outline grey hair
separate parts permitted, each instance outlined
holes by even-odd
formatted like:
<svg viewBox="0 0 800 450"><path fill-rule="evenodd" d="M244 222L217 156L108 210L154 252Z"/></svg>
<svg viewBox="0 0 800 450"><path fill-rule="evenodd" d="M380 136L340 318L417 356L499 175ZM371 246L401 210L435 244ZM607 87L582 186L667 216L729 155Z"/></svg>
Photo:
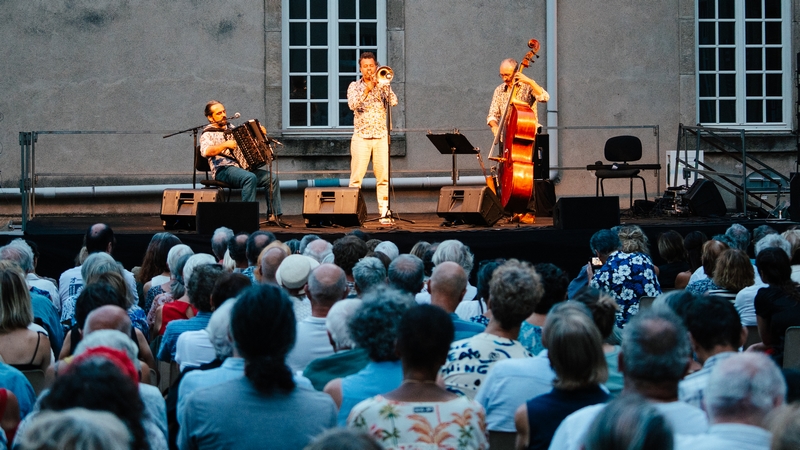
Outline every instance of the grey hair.
<svg viewBox="0 0 800 450"><path fill-rule="evenodd" d="M183 275L184 285L187 286L193 272L196 267L200 265L209 264L216 264L217 262L212 255L204 253L199 253L191 256L186 262L183 269Z"/></svg>
<svg viewBox="0 0 800 450"><path fill-rule="evenodd" d="M386 282L387 273L386 268L379 258L373 257L363 257L353 268L353 277L356 285L361 292L365 292Z"/></svg>
<svg viewBox="0 0 800 450"><path fill-rule="evenodd" d="M451 261L460 265L469 276L473 268L474 262L474 257L468 246L457 240L445 240L439 244L433 255L432 260L434 266L444 261Z"/></svg>
<svg viewBox="0 0 800 450"><path fill-rule="evenodd" d="M0 248L0 260L9 260L14 262L21 267L26 274L33 271L33 264L34 256L33 251L29 245L21 238L16 238L6 245Z"/></svg>
<svg viewBox="0 0 800 450"><path fill-rule="evenodd" d="M321 251L315 251L313 246L306 245L303 249L301 254L309 257L321 263L325 262L326 257L332 256L332 251L333 245L329 242L318 238L309 242L308 245L317 240L321 240L325 243L325 248Z"/></svg>
<svg viewBox="0 0 800 450"><path fill-rule="evenodd" d="M387 287L380 287L364 295L362 304L348 321L348 328L352 339L358 347L366 349L371 360L376 362L387 361L395 361L399 359L395 351L395 343L397 336L397 330L402 314L416 304L412 296L395 289Z"/></svg>
<svg viewBox="0 0 800 450"><path fill-rule="evenodd" d="M218 260L222 259L228 247L227 245L229 240L234 236L234 232L230 228L224 227L220 227L215 230L211 240L212 252Z"/></svg>
<svg viewBox="0 0 800 450"><path fill-rule="evenodd" d="M677 315L667 308L652 308L645 311L641 311L628 322L623 330L622 349L626 375L635 379L654 382L677 381L681 379L685 373L690 358L690 344L687 330Z"/></svg>
<svg viewBox="0 0 800 450"><path fill-rule="evenodd" d="M299 249L298 249L300 254L304 254L308 244L315 240L321 239L318 235L314 234L308 234L304 236L303 236L300 241Z"/></svg>
<svg viewBox="0 0 800 450"><path fill-rule="evenodd" d="M718 423L726 418L739 417L754 414L762 419L776 406L776 399L780 405L787 394L787 386L781 371L771 358L762 353L748 352L733 355L717 363L711 371L705 393L705 402L707 411L712 422Z"/></svg>
<svg viewBox="0 0 800 450"><path fill-rule="evenodd" d="M138 346L129 335L117 330L101 329L92 332L84 336L76 347L74 354L77 356L94 347L108 347L119 350L124 351L128 357L134 364L137 369L141 368L137 358L138 354Z"/></svg>
<svg viewBox="0 0 800 450"><path fill-rule="evenodd" d="M348 321L362 304L362 300L358 299L345 299L337 302L331 307L326 318L326 329L330 334L332 339L339 348L350 348L356 346L350 335L348 325Z"/></svg>
<svg viewBox="0 0 800 450"><path fill-rule="evenodd" d="M128 283L124 275L124 270L121 264L116 261L110 254L103 252L96 252L89 255L81 266L81 274L84 284L89 280L105 273L114 272L120 275L123 279L125 292L122 293L126 300L128 309L135 304L135 299Z"/></svg>
<svg viewBox="0 0 800 450"><path fill-rule="evenodd" d="M226 300L223 304L216 308L209 320L206 331L218 359L223 360L229 357L233 354L234 344L232 340L232 334L230 330L231 320L231 311L236 302L237 298Z"/></svg>
<svg viewBox="0 0 800 450"><path fill-rule="evenodd" d="M751 235L749 231L742 225L737 223L732 225L726 230L725 235L729 237L734 245L731 247L733 247L746 252L749 244Z"/></svg>
<svg viewBox="0 0 800 450"><path fill-rule="evenodd" d="M407 254L403 254L394 259L389 265L387 274L390 286L412 294L418 293L422 288L424 280L424 264L421 259L413 255Z"/></svg>
<svg viewBox="0 0 800 450"><path fill-rule="evenodd" d="M792 252L791 245L787 239L782 236L778 234L768 234L760 240L755 244L755 254L757 255L764 249L774 247L782 249L789 257L791 261L792 256Z"/></svg>
<svg viewBox="0 0 800 450"><path fill-rule="evenodd" d="M382 241L375 247L374 252L380 252L384 254L390 258L390 260L393 260L399 256L399 250L396 244L390 241Z"/></svg>
<svg viewBox="0 0 800 450"><path fill-rule="evenodd" d="M176 265L181 256L186 255L194 255L192 248L185 244L179 244L174 246L169 250L167 258L167 264L169 268L172 275L182 275L177 273L177 267Z"/></svg>
<svg viewBox="0 0 800 450"><path fill-rule="evenodd" d="M111 450L131 447L132 436L124 422L111 412L91 410L83 408L72 408L60 411L47 410L36 413L29 424L18 438L18 447L24 449L34 449L51 450L67 448L78 450Z"/></svg>
<svg viewBox="0 0 800 450"><path fill-rule="evenodd" d="M655 407L636 394L625 394L612 401L601 410L591 424L584 438L583 446L584 450L615 450L619 449L634 450L672 450L674 438L671 425Z"/></svg>

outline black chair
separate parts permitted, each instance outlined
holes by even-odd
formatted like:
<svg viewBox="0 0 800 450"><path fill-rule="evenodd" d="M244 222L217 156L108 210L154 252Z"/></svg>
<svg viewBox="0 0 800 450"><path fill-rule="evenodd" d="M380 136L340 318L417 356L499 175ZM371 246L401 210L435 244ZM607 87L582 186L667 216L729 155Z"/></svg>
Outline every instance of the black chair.
<svg viewBox="0 0 800 450"><path fill-rule="evenodd" d="M227 197L226 201L230 203L231 192L232 188L229 184L216 180L210 178L209 173L211 169L207 158L202 156L200 152L200 146L195 146L195 172L205 172L205 179L199 181L203 188L223 190L227 190Z"/></svg>
<svg viewBox="0 0 800 450"><path fill-rule="evenodd" d="M635 166L631 166L627 163L641 160L642 156L642 144L639 138L635 136L625 135L610 138L605 142L604 155L605 159L613 163L609 166L604 165L603 168L595 171L596 181L596 196L604 195L604 188L603 183L605 179L621 179L626 178L630 179L630 206L632 209L633 203L633 179L638 177L642 182L644 191L645 201L647 201L646 181L639 174L641 169ZM596 165L600 165L599 161Z"/></svg>

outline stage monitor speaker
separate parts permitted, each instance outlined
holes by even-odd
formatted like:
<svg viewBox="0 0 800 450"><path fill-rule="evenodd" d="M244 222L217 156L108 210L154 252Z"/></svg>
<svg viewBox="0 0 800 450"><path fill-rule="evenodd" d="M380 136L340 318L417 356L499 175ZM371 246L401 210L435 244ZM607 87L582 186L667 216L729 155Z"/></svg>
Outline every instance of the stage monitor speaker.
<svg viewBox="0 0 800 450"><path fill-rule="evenodd" d="M609 196L607 197L563 197L558 199L553 212L554 228L563 230L574 229L607 229L620 224L619 196Z"/></svg>
<svg viewBox="0 0 800 450"><path fill-rule="evenodd" d="M166 189L163 193L160 218L161 217L163 227L167 230L177 229L190 230L196 230L196 220L197 204L204 202L221 202L219 190L215 189L189 189L185 190L177 189Z"/></svg>
<svg viewBox="0 0 800 450"><path fill-rule="evenodd" d="M367 211L366 204L360 189L353 187L336 187L326 188L315 187L306 189L304 193L303 216L307 227L336 225L350 227L360 227L367 218Z"/></svg>
<svg viewBox="0 0 800 450"><path fill-rule="evenodd" d="M547 180L550 178L549 173L550 168L549 165L549 134L538 134L536 137L533 155L534 173L534 180Z"/></svg>
<svg viewBox="0 0 800 450"><path fill-rule="evenodd" d="M232 229L235 233L242 232L251 233L259 230L259 202L202 202L197 205L196 212L196 229L198 234L203 234L212 235L217 228L224 227Z"/></svg>
<svg viewBox="0 0 800 450"><path fill-rule="evenodd" d="M788 209L789 217L793 222L800 222L800 173L796 172L790 173L790 201Z"/></svg>
<svg viewBox="0 0 800 450"><path fill-rule="evenodd" d="M722 197L714 182L706 179L697 179L684 196L684 200L688 201L690 214L694 216L707 217L722 217L726 215L727 209Z"/></svg>
<svg viewBox="0 0 800 450"><path fill-rule="evenodd" d="M457 222L485 226L492 226L505 215L501 202L495 194L486 186L447 186L441 188L437 208L437 215L449 222Z"/></svg>

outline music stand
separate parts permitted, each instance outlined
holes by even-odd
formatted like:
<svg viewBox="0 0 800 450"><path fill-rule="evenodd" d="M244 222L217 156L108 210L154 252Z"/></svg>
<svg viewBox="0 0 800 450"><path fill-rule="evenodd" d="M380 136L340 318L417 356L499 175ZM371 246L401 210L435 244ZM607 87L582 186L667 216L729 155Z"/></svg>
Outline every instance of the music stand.
<svg viewBox="0 0 800 450"><path fill-rule="evenodd" d="M453 186L457 185L458 174L457 169L457 162L456 155L463 154L475 154L479 152L479 149L473 146L464 135L460 134L457 129L453 133L434 134L429 132L426 136L442 155L447 154L452 155L452 174Z"/></svg>

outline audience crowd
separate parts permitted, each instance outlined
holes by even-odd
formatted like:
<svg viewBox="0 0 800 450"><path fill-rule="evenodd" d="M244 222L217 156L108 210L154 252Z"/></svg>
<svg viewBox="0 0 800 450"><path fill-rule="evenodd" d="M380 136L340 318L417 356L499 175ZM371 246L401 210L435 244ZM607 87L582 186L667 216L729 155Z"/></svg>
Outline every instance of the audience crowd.
<svg viewBox="0 0 800 450"><path fill-rule="evenodd" d="M139 266L127 270L112 257L116 242L112 228L99 222L88 229L74 266L56 280L35 274L40 251L32 241L14 239L0 249L0 448L33 449L488 449L800 449L800 370L800 347L789 338L800 324L800 229L780 233L765 225L752 230L737 223L711 238L696 230L684 236L670 229L651 239L635 224L597 231L585 245L595 258L572 278L555 264L499 259L476 261L470 248L461 241L419 242L405 254L390 240L376 240L357 230L331 242L314 234L282 243L271 232L238 233L223 227L213 233L208 254L191 248L171 233L155 233Z"/></svg>

